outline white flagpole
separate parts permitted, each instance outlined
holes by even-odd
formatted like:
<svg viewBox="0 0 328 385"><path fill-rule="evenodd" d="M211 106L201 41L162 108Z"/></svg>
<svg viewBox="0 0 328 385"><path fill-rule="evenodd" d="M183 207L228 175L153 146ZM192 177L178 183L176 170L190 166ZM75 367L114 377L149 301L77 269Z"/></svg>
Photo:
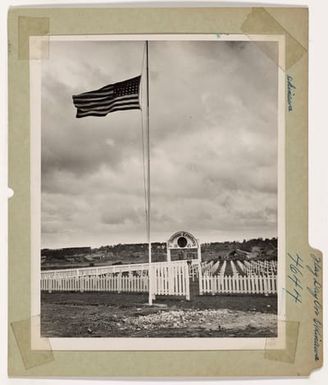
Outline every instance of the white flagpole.
<svg viewBox="0 0 328 385"><path fill-rule="evenodd" d="M148 39L146 42L146 96L147 94L146 101L147 106L146 111L146 126L147 148L147 238L148 242L149 270L149 305L152 305L153 298L152 291L153 293L152 280L152 262L151 249L150 226L150 212L151 208L150 197L150 141L149 118L149 77L148 54Z"/></svg>

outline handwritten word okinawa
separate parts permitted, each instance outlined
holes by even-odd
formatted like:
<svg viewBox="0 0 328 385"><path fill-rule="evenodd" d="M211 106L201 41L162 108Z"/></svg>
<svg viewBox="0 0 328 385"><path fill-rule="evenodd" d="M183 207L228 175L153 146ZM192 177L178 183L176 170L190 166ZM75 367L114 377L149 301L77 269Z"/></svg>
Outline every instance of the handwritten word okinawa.
<svg viewBox="0 0 328 385"><path fill-rule="evenodd" d="M290 113L293 109L293 99L294 101L296 87L293 82L294 81L292 76L288 75L287 76L287 96L288 106L288 110Z"/></svg>

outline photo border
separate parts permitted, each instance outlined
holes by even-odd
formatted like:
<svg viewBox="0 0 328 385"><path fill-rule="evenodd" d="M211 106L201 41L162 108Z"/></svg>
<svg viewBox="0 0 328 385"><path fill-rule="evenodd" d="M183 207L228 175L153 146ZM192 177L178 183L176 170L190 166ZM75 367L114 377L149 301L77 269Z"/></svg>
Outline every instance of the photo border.
<svg viewBox="0 0 328 385"><path fill-rule="evenodd" d="M31 157L31 220L31 281L32 287L31 304L33 321L31 324L32 348L36 350L43 350L47 347L53 350L113 350L117 351L138 350L146 351L151 350L163 351L170 350L264 350L269 343L271 350L283 349L285 345L285 327L286 313L284 296L285 278L285 187L285 92L284 88L285 82L285 39L283 35L273 35L215 34L113 34L109 35L47 35L46 39L42 36L30 36L30 65ZM277 76L278 80L277 89L277 123L277 218L278 258L277 281L277 337L180 337L176 338L168 337L159 338L147 337L60 337L43 338L40 334L40 317L41 311L40 298L41 258L40 254L41 246L41 98L41 66L42 60L48 60L51 53L51 42L80 41L141 41L139 40L161 41L244 41L253 44L269 41L278 43Z"/></svg>

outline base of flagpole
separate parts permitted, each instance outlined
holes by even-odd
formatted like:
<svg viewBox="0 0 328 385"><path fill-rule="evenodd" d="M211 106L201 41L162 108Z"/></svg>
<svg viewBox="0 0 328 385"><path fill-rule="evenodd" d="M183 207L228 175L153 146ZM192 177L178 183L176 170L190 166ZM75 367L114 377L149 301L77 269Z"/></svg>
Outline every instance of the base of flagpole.
<svg viewBox="0 0 328 385"><path fill-rule="evenodd" d="M168 308L168 305L167 304L157 303L152 303L151 305L148 303L144 303L142 306L148 307L161 308L159 309Z"/></svg>
<svg viewBox="0 0 328 385"><path fill-rule="evenodd" d="M153 301L157 299L156 298L155 294L151 294L153 295L149 296L148 304L151 306L153 305Z"/></svg>

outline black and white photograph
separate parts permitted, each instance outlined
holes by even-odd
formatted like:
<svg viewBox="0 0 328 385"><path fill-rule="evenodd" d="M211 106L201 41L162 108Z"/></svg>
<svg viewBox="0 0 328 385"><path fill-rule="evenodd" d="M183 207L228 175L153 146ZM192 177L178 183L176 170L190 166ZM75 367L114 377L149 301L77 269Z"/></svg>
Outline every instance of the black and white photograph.
<svg viewBox="0 0 328 385"><path fill-rule="evenodd" d="M60 37L49 39L47 56L40 60L40 170L39 175L40 239L37 251L40 311L40 336L50 338L139 338L148 341L154 338L195 339L261 339L278 337L278 272L282 257L279 252L283 236L279 220L280 140L279 41L245 36L185 35L132 35L128 36Z"/></svg>

